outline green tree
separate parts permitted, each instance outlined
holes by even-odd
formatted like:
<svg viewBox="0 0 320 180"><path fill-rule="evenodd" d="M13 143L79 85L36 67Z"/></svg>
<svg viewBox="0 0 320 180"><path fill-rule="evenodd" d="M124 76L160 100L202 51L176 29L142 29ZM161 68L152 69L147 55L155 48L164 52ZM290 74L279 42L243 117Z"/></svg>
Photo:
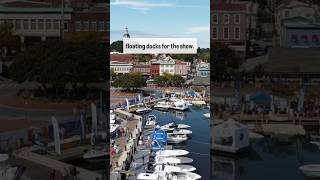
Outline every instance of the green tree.
<svg viewBox="0 0 320 180"><path fill-rule="evenodd" d="M176 87L180 87L184 85L185 81L185 80L182 76L178 75L173 75L171 81L173 86L174 85Z"/></svg>
<svg viewBox="0 0 320 180"><path fill-rule="evenodd" d="M111 43L110 48L111 53L112 51L116 51L122 53L123 51L123 41L115 41Z"/></svg>
<svg viewBox="0 0 320 180"><path fill-rule="evenodd" d="M145 87L146 85L146 81L144 77L143 77L141 73L131 72L133 73L130 73L118 76L113 83L114 87L118 87L123 88L127 90L137 90L138 88Z"/></svg>
<svg viewBox="0 0 320 180"><path fill-rule="evenodd" d="M13 27L11 24L3 23L5 24L0 24L0 59L3 63L5 62L5 58L8 52L12 51L10 50L15 50L19 49L20 45L19 37L13 34Z"/></svg>

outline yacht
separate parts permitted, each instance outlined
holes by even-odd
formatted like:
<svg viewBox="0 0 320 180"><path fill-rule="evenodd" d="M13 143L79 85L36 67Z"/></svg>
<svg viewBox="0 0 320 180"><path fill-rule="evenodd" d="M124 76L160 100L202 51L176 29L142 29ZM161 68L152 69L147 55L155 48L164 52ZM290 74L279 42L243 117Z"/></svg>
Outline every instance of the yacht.
<svg viewBox="0 0 320 180"><path fill-rule="evenodd" d="M210 118L210 113L209 113L202 114L206 117L204 118Z"/></svg>
<svg viewBox="0 0 320 180"><path fill-rule="evenodd" d="M179 129L186 129L191 127L191 126L184 124L178 124L171 122L173 123L169 123L160 127L162 130L173 130L178 128Z"/></svg>
<svg viewBox="0 0 320 180"><path fill-rule="evenodd" d="M187 129L174 129L172 130L167 130L167 134L184 135L191 135L192 133L192 131Z"/></svg>
<svg viewBox="0 0 320 180"><path fill-rule="evenodd" d="M176 180L196 180L201 179L201 176L195 173L189 172L174 172L166 175L169 175L165 178L167 179Z"/></svg>
<svg viewBox="0 0 320 180"><path fill-rule="evenodd" d="M171 104L168 102L165 101L161 101L157 103L154 107L155 109L162 110L169 110L167 109L171 108Z"/></svg>
<svg viewBox="0 0 320 180"><path fill-rule="evenodd" d="M164 173L171 172L192 172L196 170L196 168L190 165L167 165L163 164L161 165L156 165L154 169L155 169L155 172L166 172Z"/></svg>
<svg viewBox="0 0 320 180"><path fill-rule="evenodd" d="M186 157L155 157L155 164L188 164L193 162L193 159Z"/></svg>
<svg viewBox="0 0 320 180"><path fill-rule="evenodd" d="M168 143L180 143L185 141L189 139L188 138L187 135L183 134L184 135L180 134L167 134L168 136Z"/></svg>
<svg viewBox="0 0 320 180"><path fill-rule="evenodd" d="M318 178L320 177L320 164L310 164L308 165L304 165L299 167L299 170L303 172L307 177Z"/></svg>
<svg viewBox="0 0 320 180"><path fill-rule="evenodd" d="M183 111L188 110L189 107L188 106L187 102L183 100L181 100L173 102L173 105L171 107L172 109L179 110Z"/></svg>
<svg viewBox="0 0 320 180"><path fill-rule="evenodd" d="M159 175L156 173L139 173L137 177L138 180L159 180Z"/></svg>
<svg viewBox="0 0 320 180"><path fill-rule="evenodd" d="M141 113L139 114L143 113L147 113L151 111L152 111L152 109L147 107L141 106L143 107L138 107L138 110L137 108L136 113Z"/></svg>
<svg viewBox="0 0 320 180"><path fill-rule="evenodd" d="M98 149L99 148L94 148L92 149L91 149L83 155L83 159L84 159L90 162L102 162L107 161L109 155L108 151L104 148Z"/></svg>
<svg viewBox="0 0 320 180"><path fill-rule="evenodd" d="M156 117L153 115L149 115L149 116L146 122L146 127L151 127L156 125Z"/></svg>
<svg viewBox="0 0 320 180"><path fill-rule="evenodd" d="M156 152L156 156L161 157L165 157L180 156L184 156L188 154L189 154L189 152L185 150L177 149L173 150L161 150Z"/></svg>

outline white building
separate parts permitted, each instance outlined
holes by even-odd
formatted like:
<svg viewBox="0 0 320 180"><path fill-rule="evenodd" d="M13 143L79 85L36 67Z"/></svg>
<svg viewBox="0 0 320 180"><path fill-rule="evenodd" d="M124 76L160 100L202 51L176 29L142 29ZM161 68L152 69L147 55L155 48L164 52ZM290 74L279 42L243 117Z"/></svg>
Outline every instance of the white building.
<svg viewBox="0 0 320 180"><path fill-rule="evenodd" d="M169 56L164 55L160 55L157 60L153 60L152 63L155 64L159 64L159 68L160 76L164 74L164 73L168 73L174 75L175 73L175 60Z"/></svg>
<svg viewBox="0 0 320 180"><path fill-rule="evenodd" d="M132 71L135 59L136 59L136 56L131 54L123 54L115 53L117 54L111 53L110 56L110 70L113 69L116 74L126 74Z"/></svg>
<svg viewBox="0 0 320 180"><path fill-rule="evenodd" d="M222 123L215 126L211 129L212 133L212 138L211 149L217 151L221 151L231 153L237 153L245 149L249 146L249 138L248 127L240 123L233 120L227 120L229 121L222 122Z"/></svg>

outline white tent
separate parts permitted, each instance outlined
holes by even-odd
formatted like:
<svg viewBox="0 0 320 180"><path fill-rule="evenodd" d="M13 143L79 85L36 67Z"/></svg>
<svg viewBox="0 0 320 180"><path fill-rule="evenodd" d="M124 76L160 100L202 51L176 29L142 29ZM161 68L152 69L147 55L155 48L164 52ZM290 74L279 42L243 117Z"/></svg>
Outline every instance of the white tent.
<svg viewBox="0 0 320 180"><path fill-rule="evenodd" d="M236 153L248 147L249 145L248 127L247 126L235 121L231 119L232 120L229 120L219 124L212 129L212 149L214 150L227 152L232 153Z"/></svg>

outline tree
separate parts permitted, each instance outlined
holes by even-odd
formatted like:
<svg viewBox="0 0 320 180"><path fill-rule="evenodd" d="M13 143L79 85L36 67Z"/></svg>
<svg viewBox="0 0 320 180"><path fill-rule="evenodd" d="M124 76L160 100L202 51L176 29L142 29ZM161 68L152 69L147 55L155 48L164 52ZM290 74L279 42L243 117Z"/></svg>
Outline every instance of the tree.
<svg viewBox="0 0 320 180"><path fill-rule="evenodd" d="M173 75L172 79L171 82L172 80L172 85L176 86L174 87L179 87L183 86L183 85L185 82L185 80L182 76L178 75Z"/></svg>
<svg viewBox="0 0 320 180"><path fill-rule="evenodd" d="M167 86L167 82L168 82L166 78L163 76L156 76L154 79L154 83L162 87L165 86Z"/></svg>
<svg viewBox="0 0 320 180"><path fill-rule="evenodd" d="M173 75L169 73L164 73L163 75L155 77L154 79L154 83L159 85L160 86L172 86L181 87L185 82L184 78L182 76L178 75Z"/></svg>
<svg viewBox="0 0 320 180"><path fill-rule="evenodd" d="M114 68L111 68L110 71L110 76L112 80L115 76L116 78L116 74Z"/></svg>
<svg viewBox="0 0 320 180"><path fill-rule="evenodd" d="M123 51L123 41L114 41L110 46L110 50L111 52L114 51L122 53Z"/></svg>
<svg viewBox="0 0 320 180"><path fill-rule="evenodd" d="M135 90L139 88L147 86L146 85L146 81L144 77L143 77L141 73L133 72L131 73L130 73L118 76L113 83L114 87L118 87L123 88L127 90L135 89L133 90Z"/></svg>
<svg viewBox="0 0 320 180"><path fill-rule="evenodd" d="M230 73L238 69L240 64L240 57L231 49L226 45L222 43L213 43L212 48L211 54L213 63L214 71L214 75L218 77L220 77L225 74Z"/></svg>
<svg viewBox="0 0 320 180"><path fill-rule="evenodd" d="M3 63L5 62L5 58L8 52L9 52L14 49L16 50L19 49L20 45L19 37L14 35L13 34L13 27L11 24L3 23L5 24L0 24L0 58Z"/></svg>

